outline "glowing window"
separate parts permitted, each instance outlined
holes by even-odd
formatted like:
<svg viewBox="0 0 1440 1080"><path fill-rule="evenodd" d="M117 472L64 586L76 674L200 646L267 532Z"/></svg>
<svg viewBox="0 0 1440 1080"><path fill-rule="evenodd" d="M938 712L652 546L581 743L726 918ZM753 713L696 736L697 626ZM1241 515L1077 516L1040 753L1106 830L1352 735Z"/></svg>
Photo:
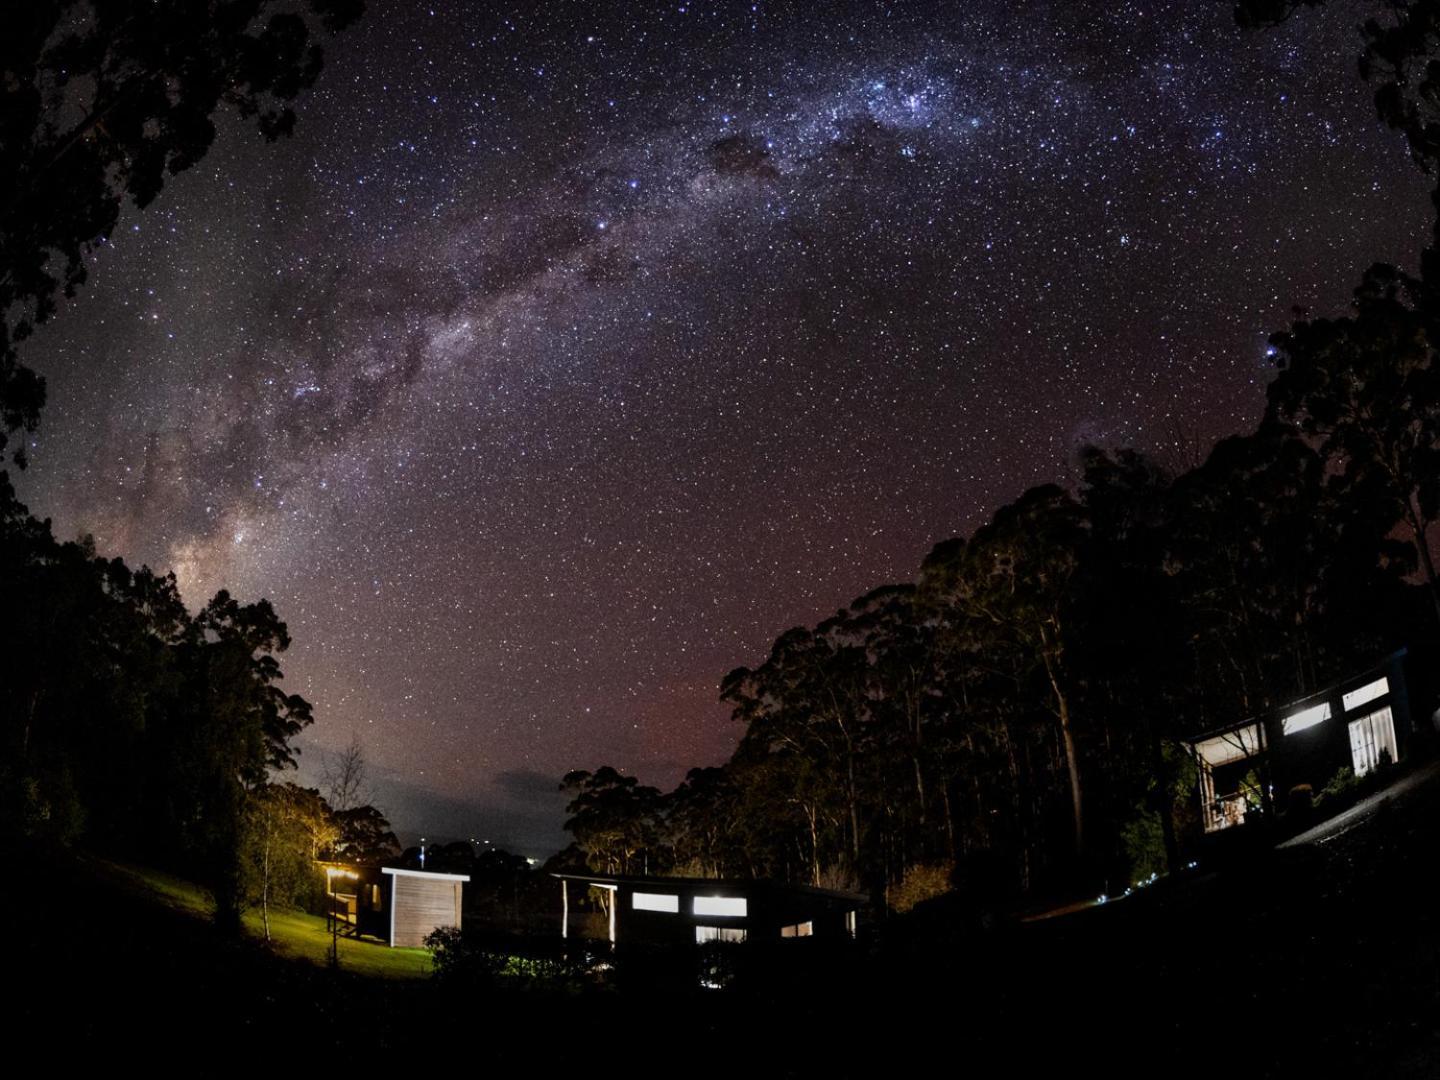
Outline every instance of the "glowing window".
<svg viewBox="0 0 1440 1080"><path fill-rule="evenodd" d="M813 921L806 921L801 923L781 928L781 938L789 938L808 937L813 936Z"/></svg>
<svg viewBox="0 0 1440 1080"><path fill-rule="evenodd" d="M744 928L705 926L696 926L696 944L703 944L711 942L742 943L746 940L747 932Z"/></svg>
<svg viewBox="0 0 1440 1080"><path fill-rule="evenodd" d="M1388 678L1382 677L1343 695L1343 708L1347 712L1389 693Z"/></svg>
<svg viewBox="0 0 1440 1080"><path fill-rule="evenodd" d="M679 897L675 894L659 894L636 892L633 896L633 909L672 913L679 913Z"/></svg>
<svg viewBox="0 0 1440 1080"><path fill-rule="evenodd" d="M695 896L693 911L696 916L734 916L743 917L747 915L747 900L743 897Z"/></svg>
<svg viewBox="0 0 1440 1080"><path fill-rule="evenodd" d="M1328 719L1331 714L1329 702L1325 702L1300 711L1282 719L1282 726L1283 734L1290 735L1314 726Z"/></svg>
<svg viewBox="0 0 1440 1080"><path fill-rule="evenodd" d="M1397 759L1397 747L1391 709L1387 706L1350 723L1348 727L1352 756L1353 771L1357 777L1365 775L1385 761L1393 763Z"/></svg>

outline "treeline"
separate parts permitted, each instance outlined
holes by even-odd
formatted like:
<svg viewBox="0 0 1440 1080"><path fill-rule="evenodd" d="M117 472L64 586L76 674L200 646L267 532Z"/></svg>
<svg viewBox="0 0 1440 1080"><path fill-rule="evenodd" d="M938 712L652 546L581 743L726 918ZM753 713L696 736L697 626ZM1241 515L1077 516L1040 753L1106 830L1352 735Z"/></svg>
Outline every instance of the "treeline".
<svg viewBox="0 0 1440 1080"><path fill-rule="evenodd" d="M281 689L279 658L291 639L268 601L242 605L223 590L193 616L179 597L175 579L97 556L89 543L61 543L17 501L7 477L0 471L0 644L0 830L7 840L60 844L79 842L102 852L147 860L195 876L212 888L221 920L233 922L246 902L295 898L316 858L379 859L400 850L381 813L348 797L335 807L320 792L271 779L296 764L291 740L313 719L310 703Z"/></svg>
<svg viewBox="0 0 1440 1080"><path fill-rule="evenodd" d="M1174 864L1180 838L1199 827L1192 802L1193 767L1178 740L1210 727L1262 713L1370 664L1401 645L1428 656L1440 638L1440 597L1430 545L1440 504L1440 368L1435 364L1439 281L1379 265L1366 274L1348 317L1300 321L1271 340L1279 373L1269 388L1266 415L1252 434L1224 439L1198 466L1173 470L1134 450L1086 449L1073 487L1041 486L1024 493L971 535L937 544L910 583L878 587L829 619L782 633L763 664L727 674L720 692L745 730L734 756L721 767L692 770L677 790L664 795L608 768L566 776L576 851L594 870L777 878L867 887L900 905L949 884L1012 895L1063 885L1118 886Z"/></svg>

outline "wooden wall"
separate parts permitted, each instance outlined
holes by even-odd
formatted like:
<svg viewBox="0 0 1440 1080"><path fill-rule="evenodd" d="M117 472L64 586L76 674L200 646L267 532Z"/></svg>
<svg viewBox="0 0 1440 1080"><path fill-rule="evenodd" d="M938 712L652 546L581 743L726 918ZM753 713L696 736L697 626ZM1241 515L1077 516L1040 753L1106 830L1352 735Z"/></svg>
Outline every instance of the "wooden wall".
<svg viewBox="0 0 1440 1080"><path fill-rule="evenodd" d="M394 874L394 887L392 895L394 927L393 946L420 947L424 945L424 938L433 930L443 926L461 926L461 891L463 883L458 881L421 878Z"/></svg>

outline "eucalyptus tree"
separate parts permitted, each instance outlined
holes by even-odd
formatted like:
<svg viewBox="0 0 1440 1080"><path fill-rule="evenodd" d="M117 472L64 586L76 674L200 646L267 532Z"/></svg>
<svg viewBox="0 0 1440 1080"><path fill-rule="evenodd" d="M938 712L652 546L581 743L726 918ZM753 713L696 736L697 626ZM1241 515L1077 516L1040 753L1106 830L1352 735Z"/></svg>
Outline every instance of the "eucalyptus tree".
<svg viewBox="0 0 1440 1080"><path fill-rule="evenodd" d="M0 449L11 432L35 428L46 395L43 378L20 361L15 346L55 312L59 295L71 296L86 279L88 256L107 241L127 200L143 208L159 194L167 178L201 161L216 136L215 113L228 108L271 141L293 130L295 98L314 83L322 66L322 40L350 24L362 10L362 0L31 0L8 7L0 48L4 106L0 111ZM23 439L13 456L24 465Z"/></svg>
<svg viewBox="0 0 1440 1080"><path fill-rule="evenodd" d="M585 853L591 869L608 874L649 873L661 870L657 857L660 847L662 801L659 789L639 784L637 777L624 775L611 766L602 766L594 772L579 769L566 774L559 789L572 795L566 809L570 816L564 826Z"/></svg>
<svg viewBox="0 0 1440 1080"><path fill-rule="evenodd" d="M1075 585L1088 529L1083 508L1064 489L1051 485L1031 489L1003 508L967 542L938 546L921 571L932 596L950 611L950 634L958 636L957 648L972 654L993 656L992 668L1002 665L1014 673L1018 691L1041 702L1055 724L1067 781L1073 826L1073 850L1078 858L1085 850L1084 790L1077 729L1078 673L1072 669L1069 653L1076 632Z"/></svg>
<svg viewBox="0 0 1440 1080"><path fill-rule="evenodd" d="M1275 420L1292 424L1324 455L1328 481L1340 501L1365 506L1385 532L1400 527L1410 539L1440 627L1440 584L1432 548L1440 504L1440 369L1424 305L1432 298L1422 282L1389 266L1372 266L1356 292L1352 314L1340 319L1302 320L1271 339L1281 373L1269 388L1269 413Z"/></svg>

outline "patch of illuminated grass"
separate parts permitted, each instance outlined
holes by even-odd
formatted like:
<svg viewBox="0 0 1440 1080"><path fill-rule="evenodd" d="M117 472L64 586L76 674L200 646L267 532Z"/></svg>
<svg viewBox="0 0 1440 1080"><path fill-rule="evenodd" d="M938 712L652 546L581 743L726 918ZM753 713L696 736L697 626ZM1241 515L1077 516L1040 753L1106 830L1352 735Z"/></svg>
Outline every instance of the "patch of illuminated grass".
<svg viewBox="0 0 1440 1080"><path fill-rule="evenodd" d="M338 941L339 966L343 970L367 976L389 978L418 978L430 975L431 963L429 950L413 948L390 948L377 940L340 937ZM208 891L191 882L151 868L107 862L102 869L129 887L166 906L196 917L208 918L213 915L213 901ZM270 913L271 948L280 956L321 965L328 965L332 940L323 917L297 911L272 909ZM262 914L257 908L244 913L242 922L247 933L259 940L264 936Z"/></svg>

